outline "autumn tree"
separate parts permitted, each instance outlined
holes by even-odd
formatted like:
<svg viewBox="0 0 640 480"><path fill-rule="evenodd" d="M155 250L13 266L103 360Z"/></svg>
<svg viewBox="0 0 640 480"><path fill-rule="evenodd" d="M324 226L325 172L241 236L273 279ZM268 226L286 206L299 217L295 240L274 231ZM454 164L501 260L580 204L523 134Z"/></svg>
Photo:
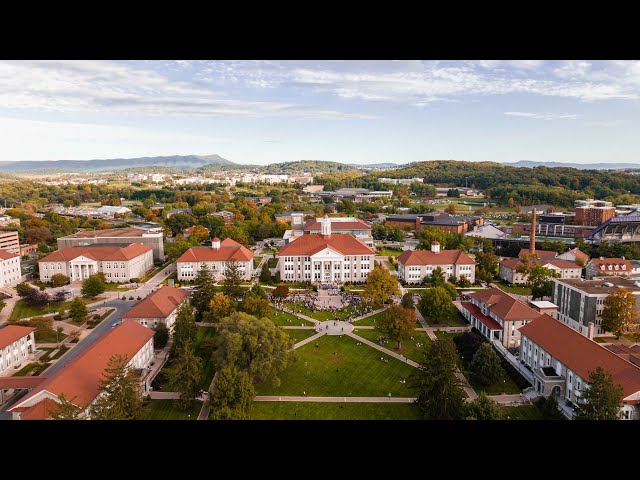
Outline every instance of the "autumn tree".
<svg viewBox="0 0 640 480"><path fill-rule="evenodd" d="M243 274L240 270L240 267L237 261L233 259L226 263L228 264L224 272L224 293L234 300L241 296L244 290L241 285L243 280Z"/></svg>
<svg viewBox="0 0 640 480"><path fill-rule="evenodd" d="M223 293L217 293L211 298L208 310L204 318L205 321L216 322L223 318L228 316L236 309L233 301L230 297Z"/></svg>
<svg viewBox="0 0 640 480"><path fill-rule="evenodd" d="M69 317L76 321L86 317L88 313L88 311L85 304L79 297L75 297L71 302L69 308Z"/></svg>
<svg viewBox="0 0 640 480"><path fill-rule="evenodd" d="M99 390L104 393L90 406L90 418L94 420L132 420L139 419L142 414L142 390L135 375L127 364L129 360L126 355L117 354L110 357L107 365L99 382Z"/></svg>
<svg viewBox="0 0 640 480"><path fill-rule="evenodd" d="M388 339L398 343L398 350L402 351L402 342L411 336L415 332L416 324L416 314L413 308L408 309L400 305L393 305L385 310L376 323L375 329Z"/></svg>
<svg viewBox="0 0 640 480"><path fill-rule="evenodd" d="M622 386L614 383L612 375L601 367L597 367L595 371L589 372L588 385L585 385L581 398L577 405L575 420L616 420L620 418L620 407L622 406L623 392Z"/></svg>
<svg viewBox="0 0 640 480"><path fill-rule="evenodd" d="M455 203L449 203L447 207L446 206L445 211L451 215L455 215L457 212L457 204Z"/></svg>
<svg viewBox="0 0 640 480"><path fill-rule="evenodd" d="M53 288L59 287L70 284L70 280L69 277L61 273L57 273L53 275L52 275L50 279L51 284Z"/></svg>
<svg viewBox="0 0 640 480"><path fill-rule="evenodd" d="M367 282L363 295L364 299L366 300L379 309L390 297L390 296L398 292L397 281L390 273L387 269L377 265L368 275Z"/></svg>
<svg viewBox="0 0 640 480"><path fill-rule="evenodd" d="M189 239L192 244L195 245L202 243L204 241L208 240L209 236L209 232L207 228L201 225L194 225L193 229L189 235Z"/></svg>
<svg viewBox="0 0 640 480"><path fill-rule="evenodd" d="M636 297L631 292L624 288L617 288L606 297L601 315L602 321L601 325L604 330L615 334L618 338L623 334L629 331L637 329L638 323L638 314L636 310Z"/></svg>
<svg viewBox="0 0 640 480"><path fill-rule="evenodd" d="M285 285L278 285L270 294L274 297L282 299L286 298L289 294L289 287Z"/></svg>
<svg viewBox="0 0 640 480"><path fill-rule="evenodd" d="M240 305L241 310L251 315L258 317L264 317L269 315L271 308L269 301L256 295L257 294L249 293L244 298L244 299Z"/></svg>
<svg viewBox="0 0 640 480"><path fill-rule="evenodd" d="M253 384L249 375L244 371L232 366L225 366L218 373L213 385L210 402L210 419L215 420L248 420L255 395L255 390Z"/></svg>

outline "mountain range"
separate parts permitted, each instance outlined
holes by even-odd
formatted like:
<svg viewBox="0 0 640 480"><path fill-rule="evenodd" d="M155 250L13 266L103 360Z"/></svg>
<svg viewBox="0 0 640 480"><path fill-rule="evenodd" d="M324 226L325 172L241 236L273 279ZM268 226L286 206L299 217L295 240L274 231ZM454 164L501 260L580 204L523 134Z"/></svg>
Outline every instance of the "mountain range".
<svg viewBox="0 0 640 480"><path fill-rule="evenodd" d="M506 165L517 167L530 167L530 168L542 166L546 167L555 168L559 167L580 169L599 170L611 169L615 170L632 169L637 169L639 165L630 163L604 163L582 164L555 162L543 162L526 160L522 160L514 163L502 162Z"/></svg>

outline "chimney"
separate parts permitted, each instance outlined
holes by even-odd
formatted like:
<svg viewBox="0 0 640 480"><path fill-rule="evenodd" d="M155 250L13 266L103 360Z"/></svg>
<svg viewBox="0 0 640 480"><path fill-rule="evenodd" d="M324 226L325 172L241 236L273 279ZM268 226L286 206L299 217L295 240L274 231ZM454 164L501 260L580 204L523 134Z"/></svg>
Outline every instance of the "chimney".
<svg viewBox="0 0 640 480"><path fill-rule="evenodd" d="M439 254L440 252L440 244L436 239L431 245L431 251L435 254Z"/></svg>
<svg viewBox="0 0 640 480"><path fill-rule="evenodd" d="M330 236L331 234L331 222L327 215L328 214L325 214L321 221L321 234L324 236Z"/></svg>
<svg viewBox="0 0 640 480"><path fill-rule="evenodd" d="M474 223L473 230L474 233L477 232L478 228L479 227L475 224Z"/></svg>
<svg viewBox="0 0 640 480"><path fill-rule="evenodd" d="M594 333L594 322L588 322L588 327L587 336L589 339L593 339Z"/></svg>
<svg viewBox="0 0 640 480"><path fill-rule="evenodd" d="M218 237L214 237L212 241L212 248L216 250L220 249L220 240Z"/></svg>
<svg viewBox="0 0 640 480"><path fill-rule="evenodd" d="M535 234L536 226L536 210L535 205L532 209L531 227L530 242L529 253L533 255L535 252L535 244L536 232Z"/></svg>

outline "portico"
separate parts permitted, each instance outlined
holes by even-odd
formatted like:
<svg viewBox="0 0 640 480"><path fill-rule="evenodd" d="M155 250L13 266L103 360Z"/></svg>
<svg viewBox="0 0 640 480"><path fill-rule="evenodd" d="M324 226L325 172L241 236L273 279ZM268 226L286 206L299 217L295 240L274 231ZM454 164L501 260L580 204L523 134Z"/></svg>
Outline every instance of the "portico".
<svg viewBox="0 0 640 480"><path fill-rule="evenodd" d="M92 275L98 272L98 262L83 256L81 256L69 262L69 277L71 281L84 280L88 278Z"/></svg>

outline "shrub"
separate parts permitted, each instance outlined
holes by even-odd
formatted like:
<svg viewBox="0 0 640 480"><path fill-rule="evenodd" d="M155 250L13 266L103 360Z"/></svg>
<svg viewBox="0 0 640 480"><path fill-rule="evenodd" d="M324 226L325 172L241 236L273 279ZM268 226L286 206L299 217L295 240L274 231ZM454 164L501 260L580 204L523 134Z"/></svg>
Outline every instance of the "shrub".
<svg viewBox="0 0 640 480"><path fill-rule="evenodd" d="M141 300L142 298L143 297L139 296L138 295L137 300Z"/></svg>
<svg viewBox="0 0 640 480"><path fill-rule="evenodd" d="M130 279L130 283L138 283L140 282L139 278L135 277Z"/></svg>
<svg viewBox="0 0 640 480"><path fill-rule="evenodd" d="M134 298L135 297L131 296L130 295L129 300L134 300Z"/></svg>

